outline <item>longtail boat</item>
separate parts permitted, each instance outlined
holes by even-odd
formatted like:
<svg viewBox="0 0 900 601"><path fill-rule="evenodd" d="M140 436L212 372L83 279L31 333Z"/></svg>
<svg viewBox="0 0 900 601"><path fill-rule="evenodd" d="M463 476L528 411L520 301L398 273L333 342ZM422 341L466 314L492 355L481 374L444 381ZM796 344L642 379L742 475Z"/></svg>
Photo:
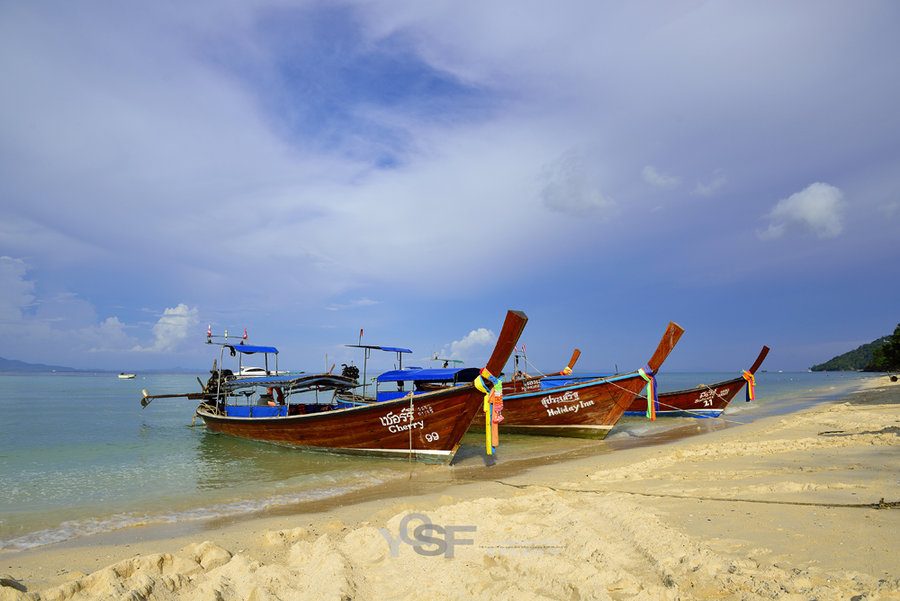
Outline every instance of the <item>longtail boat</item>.
<svg viewBox="0 0 900 601"><path fill-rule="evenodd" d="M512 379L503 382L503 395L540 390L546 388L551 388L572 383L576 380L582 381L596 378L601 376L587 377L573 376L573 368L581 353L580 349L575 349L569 363L560 371L552 374L528 375L524 370L527 364L524 347L520 351L517 347L514 353L514 374ZM520 359L524 365L520 368Z"/></svg>
<svg viewBox="0 0 900 601"><path fill-rule="evenodd" d="M755 374L771 349L764 345L753 365L739 377L709 385L702 385L692 389L662 393L658 393L655 414L660 417L672 417L681 416L702 418L719 417L731 401L746 384L748 402L754 398ZM628 408L625 415L647 415L647 397L637 396Z"/></svg>
<svg viewBox="0 0 900 601"><path fill-rule="evenodd" d="M330 374L233 379L224 382L212 398L206 397L195 410L210 431L250 439L290 445L300 448L354 454L390 456L448 463L452 460L474 415L482 407L484 395L472 382L419 395L410 394L394 400L354 406L334 399L332 404L290 401L292 378L307 378L305 390L345 390L357 384L354 380ZM510 357L527 321L525 314L519 311L509 311L493 352L482 373L499 374ZM280 388L285 397L284 404L253 403L264 394L251 391ZM242 396L251 400L242 402Z"/></svg>
<svg viewBox="0 0 900 601"><path fill-rule="evenodd" d="M654 376L685 331L677 324L671 321L646 367L633 372L581 381L546 389L516 392L508 395L504 392L502 403L502 420L498 423L502 432L601 439L605 437L648 382L654 382ZM478 412L473 423L473 429L483 429L485 425L485 416Z"/></svg>

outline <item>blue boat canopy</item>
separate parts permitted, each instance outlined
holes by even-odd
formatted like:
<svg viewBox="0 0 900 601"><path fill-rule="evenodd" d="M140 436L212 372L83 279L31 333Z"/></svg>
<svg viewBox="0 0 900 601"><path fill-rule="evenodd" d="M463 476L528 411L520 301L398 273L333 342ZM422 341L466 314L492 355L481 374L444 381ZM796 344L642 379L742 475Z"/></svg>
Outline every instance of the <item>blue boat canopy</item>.
<svg viewBox="0 0 900 601"><path fill-rule="evenodd" d="M346 344L345 347L355 348L372 349L385 351L389 352L406 353L412 353L411 349L407 349L398 347L381 346L377 345L359 345L361 344L354 345L350 344Z"/></svg>
<svg viewBox="0 0 900 601"><path fill-rule="evenodd" d="M468 371L474 373L471 378L473 381L480 371L476 368L422 368L414 367L404 369L388 371L378 376L377 381L382 382L411 381L426 381L433 382L437 381L450 382L455 380L460 372Z"/></svg>
<svg viewBox="0 0 900 601"><path fill-rule="evenodd" d="M227 347L243 354L266 353L279 354L277 348L269 346L262 346L239 344L234 345L226 345Z"/></svg>
<svg viewBox="0 0 900 601"><path fill-rule="evenodd" d="M380 346L372 348L377 348L381 350L389 352L407 353L411 353L413 352L409 349L402 348L398 347L393 347Z"/></svg>

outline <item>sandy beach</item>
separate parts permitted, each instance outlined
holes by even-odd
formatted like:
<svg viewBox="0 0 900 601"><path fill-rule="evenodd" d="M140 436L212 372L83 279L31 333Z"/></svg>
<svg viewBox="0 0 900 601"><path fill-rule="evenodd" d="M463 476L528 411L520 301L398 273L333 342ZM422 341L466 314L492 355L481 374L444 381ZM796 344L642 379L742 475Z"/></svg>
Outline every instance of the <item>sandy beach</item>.
<svg viewBox="0 0 900 601"><path fill-rule="evenodd" d="M132 528L111 534L2 556L0 600L131 599L135 600L418 599L615 599L804 599L900 599L900 383L877 377L863 390L798 413L768 418L650 447L633 448L508 469L411 468L409 480L338 499L247 518L165 527Z"/></svg>

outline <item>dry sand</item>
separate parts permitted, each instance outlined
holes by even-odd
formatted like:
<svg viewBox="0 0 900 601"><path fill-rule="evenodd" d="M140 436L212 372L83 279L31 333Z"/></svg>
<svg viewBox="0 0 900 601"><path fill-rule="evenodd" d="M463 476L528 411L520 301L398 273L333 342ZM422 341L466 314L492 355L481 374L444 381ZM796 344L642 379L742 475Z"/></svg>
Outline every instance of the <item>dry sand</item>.
<svg viewBox="0 0 900 601"><path fill-rule="evenodd" d="M421 470L401 485L325 505L235 522L220 521L197 527L144 528L0 557L8 586L0 586L0 599L220 600L537 599L728 599L853 600L900 599L900 385L884 377L871 388L797 414L774 417L657 446L573 459L517 472L507 470L457 471L440 479L435 470Z"/></svg>

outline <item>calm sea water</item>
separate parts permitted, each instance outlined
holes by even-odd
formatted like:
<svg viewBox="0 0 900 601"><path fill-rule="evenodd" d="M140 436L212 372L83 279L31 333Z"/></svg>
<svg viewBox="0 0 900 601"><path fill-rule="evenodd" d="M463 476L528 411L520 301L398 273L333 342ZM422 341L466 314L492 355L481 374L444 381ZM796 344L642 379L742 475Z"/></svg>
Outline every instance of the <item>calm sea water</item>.
<svg viewBox="0 0 900 601"><path fill-rule="evenodd" d="M35 374L0 374L0 551L11 552L141 524L163 524L245 513L338 495L409 476L410 470L457 470L484 464L483 441L476 435L467 433L453 466L411 466L402 460L344 456L302 451L209 433L199 420L191 424L196 402L180 398L155 400L145 409L140 408L141 389L146 388L154 395L199 390L198 378L209 374L139 374L135 380L119 380L115 374L57 373ZM757 373L757 401L747 404L740 393L720 420L665 419L652 422L635 418L623 419L604 442L505 435L495 461L499 462L559 453L587 445L604 445L605 450L650 443L665 430L703 421L722 427L749 421L765 415L791 412L855 388L865 376L857 374ZM737 374L674 374L660 374L660 391L681 389L727 379Z"/></svg>

